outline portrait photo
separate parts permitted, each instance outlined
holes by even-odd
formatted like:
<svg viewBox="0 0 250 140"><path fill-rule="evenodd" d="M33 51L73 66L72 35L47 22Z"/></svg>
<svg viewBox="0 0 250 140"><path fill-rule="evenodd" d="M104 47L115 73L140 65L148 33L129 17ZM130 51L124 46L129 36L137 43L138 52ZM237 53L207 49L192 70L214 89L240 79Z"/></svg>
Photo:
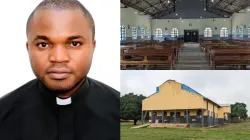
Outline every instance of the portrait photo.
<svg viewBox="0 0 250 140"><path fill-rule="evenodd" d="M118 56L119 58L119 32L118 28L120 19L119 14L119 1L81 0L23 0L21 1L3 1L0 5L0 14L1 20L0 27L2 46L0 58L2 62L0 73L0 140L15 140L19 139L32 140L53 140L57 139L66 140L98 139L109 140L120 140L120 70Z"/></svg>

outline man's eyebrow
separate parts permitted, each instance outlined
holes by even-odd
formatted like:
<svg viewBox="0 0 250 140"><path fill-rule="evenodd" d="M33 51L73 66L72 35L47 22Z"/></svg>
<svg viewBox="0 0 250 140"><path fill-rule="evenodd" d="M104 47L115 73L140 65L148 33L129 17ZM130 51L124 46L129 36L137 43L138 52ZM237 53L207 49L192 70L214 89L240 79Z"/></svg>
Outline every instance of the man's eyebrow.
<svg viewBox="0 0 250 140"><path fill-rule="evenodd" d="M37 35L34 39L34 41L39 40L39 39L48 41L50 39L46 36L42 35Z"/></svg>
<svg viewBox="0 0 250 140"><path fill-rule="evenodd" d="M48 37L44 35L38 35L34 38L34 42L35 41L40 39L41 40L49 41L50 40L49 37ZM66 39L70 41L71 40L82 38L84 40L86 40L83 36L79 35L74 35L76 36L71 36Z"/></svg>
<svg viewBox="0 0 250 140"><path fill-rule="evenodd" d="M74 36L67 37L69 38L66 40L72 40L82 38L84 40L86 39L82 36L78 35Z"/></svg>

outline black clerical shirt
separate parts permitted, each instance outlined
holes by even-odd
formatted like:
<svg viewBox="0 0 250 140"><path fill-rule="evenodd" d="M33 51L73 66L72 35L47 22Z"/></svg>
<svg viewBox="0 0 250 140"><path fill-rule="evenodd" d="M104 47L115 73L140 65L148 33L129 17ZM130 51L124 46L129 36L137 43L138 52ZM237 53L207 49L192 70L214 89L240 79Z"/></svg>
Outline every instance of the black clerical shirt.
<svg viewBox="0 0 250 140"><path fill-rule="evenodd" d="M80 88L64 103L60 103L56 96L48 90L45 87L40 81L36 79L29 82L12 92L6 95L0 99L0 140L120 140L120 111L119 92L108 86L91 78L86 78Z"/></svg>

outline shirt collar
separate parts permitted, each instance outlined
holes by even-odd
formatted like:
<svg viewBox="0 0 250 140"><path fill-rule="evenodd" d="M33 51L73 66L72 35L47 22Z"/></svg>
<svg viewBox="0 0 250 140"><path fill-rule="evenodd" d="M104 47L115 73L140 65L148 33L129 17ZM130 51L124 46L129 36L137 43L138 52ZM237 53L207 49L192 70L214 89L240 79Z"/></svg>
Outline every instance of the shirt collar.
<svg viewBox="0 0 250 140"><path fill-rule="evenodd" d="M65 105L72 104L74 106L79 102L82 100L84 100L85 96L89 93L90 89L90 81L88 77L86 77L84 81L83 81L81 85L72 96L66 99L61 99L57 97L56 97L55 93L54 93L47 88L39 79L38 82L38 90L40 91L42 100L46 102L43 102L47 105L48 105L54 109L58 108L57 107L57 105Z"/></svg>

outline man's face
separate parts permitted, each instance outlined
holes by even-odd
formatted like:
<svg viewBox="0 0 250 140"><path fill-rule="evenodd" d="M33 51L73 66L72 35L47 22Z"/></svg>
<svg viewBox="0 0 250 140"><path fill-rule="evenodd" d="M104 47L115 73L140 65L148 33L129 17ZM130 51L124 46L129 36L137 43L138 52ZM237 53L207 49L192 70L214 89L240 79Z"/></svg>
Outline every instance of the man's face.
<svg viewBox="0 0 250 140"><path fill-rule="evenodd" d="M93 54L95 46L95 42L92 38L92 26L88 20L83 14L80 10L64 10L60 11L50 10L39 10L35 12L34 16L29 25L28 38L27 47L30 59L31 66L34 73L38 79L42 80L45 85L50 89L57 92L65 92L70 90L75 87L77 83L84 79L88 72L90 68Z"/></svg>

